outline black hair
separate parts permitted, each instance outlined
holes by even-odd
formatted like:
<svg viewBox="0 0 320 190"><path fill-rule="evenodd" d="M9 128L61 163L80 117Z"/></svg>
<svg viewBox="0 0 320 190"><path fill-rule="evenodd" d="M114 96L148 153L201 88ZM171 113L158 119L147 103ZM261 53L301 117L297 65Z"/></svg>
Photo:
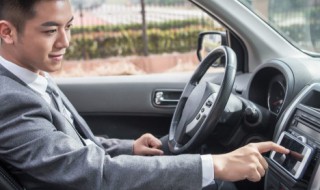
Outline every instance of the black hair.
<svg viewBox="0 0 320 190"><path fill-rule="evenodd" d="M25 24L26 21L33 18L36 14L34 10L35 5L42 0L0 0L0 20L5 20L9 22L16 28L18 32L22 32L24 28Z"/></svg>

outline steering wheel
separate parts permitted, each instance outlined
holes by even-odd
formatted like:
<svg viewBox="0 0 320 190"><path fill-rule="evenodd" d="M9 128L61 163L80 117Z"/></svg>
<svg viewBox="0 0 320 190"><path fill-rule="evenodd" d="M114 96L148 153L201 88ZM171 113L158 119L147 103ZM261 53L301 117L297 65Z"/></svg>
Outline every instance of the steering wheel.
<svg viewBox="0 0 320 190"><path fill-rule="evenodd" d="M168 143L170 151L175 154L182 153L190 150L207 138L210 133L216 128L220 117L224 111L226 105L230 96L236 75L237 61L236 56L233 50L226 46L220 46L210 52L204 60L200 64L185 87L174 113L169 132L169 139ZM222 56L225 56L225 71L221 85L221 86L211 83L207 81L201 80L209 68Z"/></svg>

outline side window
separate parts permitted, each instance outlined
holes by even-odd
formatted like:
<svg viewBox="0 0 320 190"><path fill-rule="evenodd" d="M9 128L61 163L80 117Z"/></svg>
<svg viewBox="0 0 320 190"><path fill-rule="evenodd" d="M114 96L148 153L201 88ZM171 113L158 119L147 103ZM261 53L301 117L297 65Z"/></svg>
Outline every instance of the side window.
<svg viewBox="0 0 320 190"><path fill-rule="evenodd" d="M72 39L66 55L62 71L53 74L57 77L105 76L118 75L134 75L160 73L193 71L199 62L196 54L198 34L204 31L224 31L221 25L210 17L204 12L190 3L184 0L163 0L159 1L155 0L139 0L105 1L101 0L89 1L82 1L72 0L75 18L72 30Z"/></svg>

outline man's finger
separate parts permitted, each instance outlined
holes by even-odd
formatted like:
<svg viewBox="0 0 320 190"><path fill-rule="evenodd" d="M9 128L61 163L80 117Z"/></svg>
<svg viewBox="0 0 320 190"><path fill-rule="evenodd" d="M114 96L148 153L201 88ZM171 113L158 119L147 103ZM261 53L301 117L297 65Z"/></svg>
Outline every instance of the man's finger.
<svg viewBox="0 0 320 190"><path fill-rule="evenodd" d="M151 147L155 148L159 148L162 147L162 142L158 139L154 137L155 138L150 138L149 141L149 145L150 143Z"/></svg>
<svg viewBox="0 0 320 190"><path fill-rule="evenodd" d="M260 154L258 158L260 163L266 171L268 168L268 163L265 158L261 155Z"/></svg>
<svg viewBox="0 0 320 190"><path fill-rule="evenodd" d="M250 181L255 182L262 180L261 179L261 177L259 172L258 171L257 169L256 171L246 178Z"/></svg>
<svg viewBox="0 0 320 190"><path fill-rule="evenodd" d="M277 144L273 142L269 141L270 142L263 142L257 143L256 142L255 147L256 145L260 153L263 153L268 152L273 150L274 151L285 154L288 154L290 151L284 147Z"/></svg>
<svg viewBox="0 0 320 190"><path fill-rule="evenodd" d="M260 178L264 176L265 174L265 170L262 165L258 164L260 165L257 165L257 171L259 172L260 176Z"/></svg>
<svg viewBox="0 0 320 190"><path fill-rule="evenodd" d="M145 155L162 155L165 153L163 151L158 149L152 148L146 148L144 151Z"/></svg>

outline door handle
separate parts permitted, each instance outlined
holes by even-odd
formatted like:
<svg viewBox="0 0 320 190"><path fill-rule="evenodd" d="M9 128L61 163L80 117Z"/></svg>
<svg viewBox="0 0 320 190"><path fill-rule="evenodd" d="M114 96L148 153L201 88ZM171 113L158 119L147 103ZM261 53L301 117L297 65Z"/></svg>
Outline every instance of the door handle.
<svg viewBox="0 0 320 190"><path fill-rule="evenodd" d="M183 90L157 90L156 92L155 90L154 100L153 98L154 102L153 103L157 106L176 106L179 101L182 91Z"/></svg>

